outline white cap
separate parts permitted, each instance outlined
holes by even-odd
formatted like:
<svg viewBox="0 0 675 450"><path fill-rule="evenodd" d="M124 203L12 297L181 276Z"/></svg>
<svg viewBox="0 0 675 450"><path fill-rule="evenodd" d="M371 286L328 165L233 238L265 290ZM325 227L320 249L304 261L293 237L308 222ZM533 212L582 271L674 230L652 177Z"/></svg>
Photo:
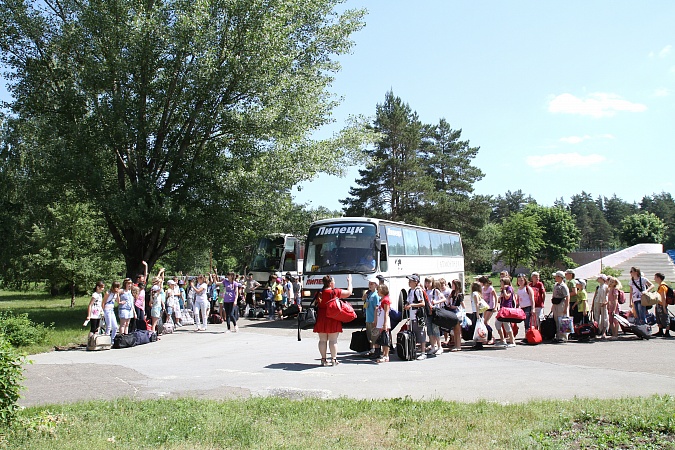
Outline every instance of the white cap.
<svg viewBox="0 0 675 450"><path fill-rule="evenodd" d="M370 277L369 279L368 277L368 283L372 283L379 284L379 282L380 282L378 278L374 277Z"/></svg>
<svg viewBox="0 0 675 450"><path fill-rule="evenodd" d="M175 283L173 280L169 280L168 279L167 284L172 285L176 284Z"/></svg>
<svg viewBox="0 0 675 450"><path fill-rule="evenodd" d="M161 289L159 285L153 285L151 290L154 291L159 291Z"/></svg>

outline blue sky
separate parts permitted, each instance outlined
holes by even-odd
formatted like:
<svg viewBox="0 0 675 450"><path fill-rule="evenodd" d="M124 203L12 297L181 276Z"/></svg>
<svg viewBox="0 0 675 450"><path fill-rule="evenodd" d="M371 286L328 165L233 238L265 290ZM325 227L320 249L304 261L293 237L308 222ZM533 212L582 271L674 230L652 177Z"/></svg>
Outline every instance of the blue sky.
<svg viewBox="0 0 675 450"><path fill-rule="evenodd" d="M675 33L675 2L581 1L553 2L527 1L385 1L347 0L346 7L367 7L366 27L354 36L354 53L340 58L342 66L332 90L345 99L334 114L335 128L321 131L327 135L343 124L348 115L372 115L389 88L411 106L425 123L436 123L443 116L454 129L463 129L462 138L481 148L474 162L487 174L476 186L476 193L494 195L521 189L546 206L562 196L567 201L583 190L596 197L616 195L628 201L639 201L643 196L673 190L672 176L666 176L675 161ZM323 176L302 185L294 197L298 202L340 210L339 199L345 198L358 173L353 167L345 178Z"/></svg>
<svg viewBox="0 0 675 450"><path fill-rule="evenodd" d="M638 201L645 195L673 190L673 177L666 173L674 168L675 116L675 1L632 2L611 0L551 2L533 1L451 1L347 0L346 8L368 8L365 28L354 35L355 45L352 54L341 57L342 71L338 74L331 90L345 100L334 112L335 124L316 134L326 138L342 126L350 115L372 116L389 89L409 104L426 124L446 118L454 129L463 129L462 138L481 148L474 162L487 174L476 186L476 193L494 195L521 189L546 206L562 196L566 201L584 189L595 197L616 195L628 201ZM357 168L350 168L345 178L321 176L293 191L297 202L337 209L357 176ZM0 98L8 98L2 82Z"/></svg>

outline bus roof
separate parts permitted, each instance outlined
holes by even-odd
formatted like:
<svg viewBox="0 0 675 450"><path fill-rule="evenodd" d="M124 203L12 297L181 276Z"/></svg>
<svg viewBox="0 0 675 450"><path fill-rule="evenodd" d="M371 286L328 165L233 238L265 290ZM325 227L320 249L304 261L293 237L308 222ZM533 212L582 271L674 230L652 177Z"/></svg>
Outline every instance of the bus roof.
<svg viewBox="0 0 675 450"><path fill-rule="evenodd" d="M432 231L445 233L459 235L458 232L432 228L410 224L402 222L396 222L384 219L361 217L337 217L339 218L321 219L310 224L310 227L318 225L322 225L338 223L349 223L360 222L371 223L377 226L377 225L381 224L399 226L409 228Z"/></svg>

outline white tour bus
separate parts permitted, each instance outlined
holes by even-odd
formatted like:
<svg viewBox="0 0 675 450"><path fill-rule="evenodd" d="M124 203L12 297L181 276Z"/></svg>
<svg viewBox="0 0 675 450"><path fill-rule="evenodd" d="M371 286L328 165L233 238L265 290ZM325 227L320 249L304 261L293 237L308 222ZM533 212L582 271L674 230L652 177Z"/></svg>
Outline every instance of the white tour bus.
<svg viewBox="0 0 675 450"><path fill-rule="evenodd" d="M260 238L257 242L253 252L253 256L248 268L248 273L252 273L254 279L263 285L268 282L270 274L285 274L290 272L292 276L300 276L302 273L302 255L304 252L304 238L287 234L273 234ZM255 292L259 295L262 293L262 287Z"/></svg>
<svg viewBox="0 0 675 450"><path fill-rule="evenodd" d="M353 294L349 299L356 311L362 310L362 295L368 287L368 278L380 275L384 276L385 284L389 287L392 308L400 311L409 288L406 276L415 273L419 275L422 283L425 277L430 276L436 279L445 278L450 286L452 279L459 279L464 286L464 260L461 239L459 233L440 230L384 220L359 217L347 217L316 221L311 224L305 245L303 285L303 304L309 304L318 290L322 288L322 278L326 275L333 276L337 288L347 288L346 274L352 274Z"/></svg>

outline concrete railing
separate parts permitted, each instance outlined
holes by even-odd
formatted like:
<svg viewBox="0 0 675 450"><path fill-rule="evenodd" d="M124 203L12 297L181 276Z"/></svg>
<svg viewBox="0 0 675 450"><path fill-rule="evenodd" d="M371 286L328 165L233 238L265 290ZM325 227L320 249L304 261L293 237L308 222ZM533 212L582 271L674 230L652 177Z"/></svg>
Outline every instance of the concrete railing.
<svg viewBox="0 0 675 450"><path fill-rule="evenodd" d="M602 267L614 267L629 259L641 254L652 253L663 253L663 244L638 244L636 245L609 255L600 259L578 267L574 269L576 278L592 279L601 272L601 260L602 262Z"/></svg>

